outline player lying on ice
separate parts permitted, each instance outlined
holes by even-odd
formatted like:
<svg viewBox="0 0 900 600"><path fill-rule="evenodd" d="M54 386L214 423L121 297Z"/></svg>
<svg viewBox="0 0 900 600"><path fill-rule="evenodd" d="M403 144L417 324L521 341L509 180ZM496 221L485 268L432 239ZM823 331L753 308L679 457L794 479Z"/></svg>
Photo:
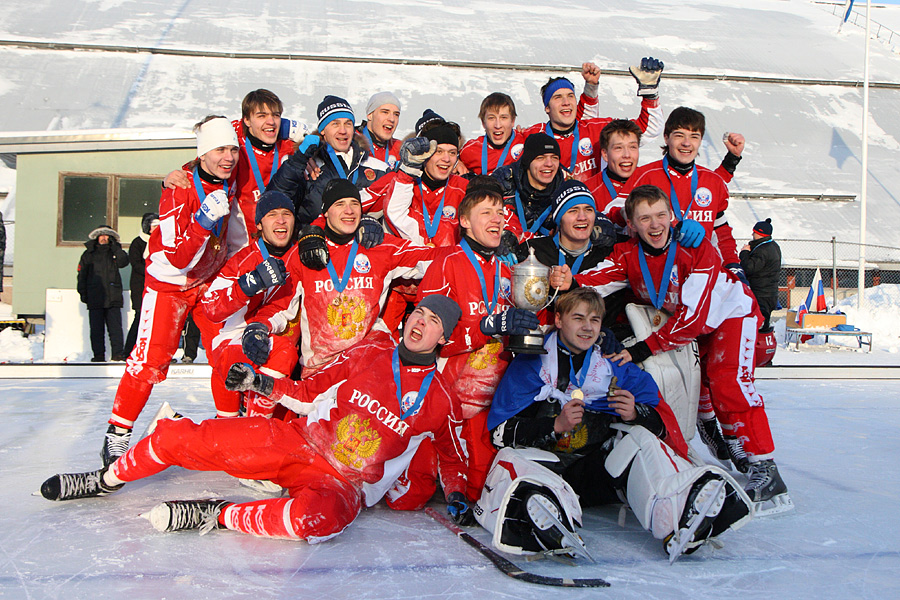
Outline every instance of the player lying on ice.
<svg viewBox="0 0 900 600"><path fill-rule="evenodd" d="M226 384L239 391L253 390L271 397L302 416L290 422L258 417L207 420L197 424L185 418L160 420L154 431L108 467L88 473L54 475L42 484L41 494L49 500L70 500L110 494L129 482L156 474L174 465L194 470L221 471L240 478L269 480L287 489L290 497L235 504L221 499L170 501L157 505L145 516L160 531L230 529L262 536L321 542L339 533L359 515L362 505L373 506L396 480L425 438L432 438L439 460L439 471L451 514L457 521L461 512L471 514L462 492L466 489L464 457L456 431L461 424L459 405L435 366L438 346L449 338L461 314L459 306L443 295L426 296L411 315L405 328L406 334L397 348L387 333L375 332L366 340L341 354L334 362L303 381L276 379L254 372L248 364L233 365Z"/></svg>
<svg viewBox="0 0 900 600"><path fill-rule="evenodd" d="M604 311L603 299L591 288L577 288L558 299L555 317L556 331L545 337L546 355L518 355L508 367L494 398L487 421L494 445L500 448L474 511L479 522L493 534L493 544L502 551L529 554L557 550L589 556L574 526L580 526L582 506L627 502L644 528L661 540L672 561L719 537L725 531L742 527L752 516L752 503L738 483L719 466L696 466L687 459L687 447L672 411L662 399L652 377L630 362L620 365L602 357L598 343Z"/></svg>

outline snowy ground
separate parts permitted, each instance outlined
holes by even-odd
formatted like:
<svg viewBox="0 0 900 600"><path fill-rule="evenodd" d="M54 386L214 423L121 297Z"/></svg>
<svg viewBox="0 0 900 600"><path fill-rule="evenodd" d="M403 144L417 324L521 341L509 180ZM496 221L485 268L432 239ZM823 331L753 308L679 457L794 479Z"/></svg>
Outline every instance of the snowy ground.
<svg viewBox="0 0 900 600"><path fill-rule="evenodd" d="M794 512L751 522L742 531L726 533L724 550L703 549L670 567L657 540L641 530L630 513L623 529L616 524L617 508L587 511L585 537L599 563L579 566L533 563L527 568L557 576L606 578L613 586L605 591L544 588L511 580L423 513L399 514L380 506L365 512L345 533L323 544L268 540L231 532L160 534L138 515L164 499L212 497L246 500L261 498L225 475L171 470L145 481L133 483L111 497L55 504L29 494L55 472L89 470L99 466L98 450L117 380L0 381L4 417L0 437L3 471L0 498L0 598L119 598L320 597L365 599L386 598L689 598L758 596L777 598L884 598L900 596L900 521L895 516L900 497L896 465L896 432L900 424L900 382L835 382L761 381L776 442L777 460L797 507ZM212 415L212 401L205 381L183 380L157 385L150 407L165 399L196 420ZM146 414L135 430L143 431Z"/></svg>

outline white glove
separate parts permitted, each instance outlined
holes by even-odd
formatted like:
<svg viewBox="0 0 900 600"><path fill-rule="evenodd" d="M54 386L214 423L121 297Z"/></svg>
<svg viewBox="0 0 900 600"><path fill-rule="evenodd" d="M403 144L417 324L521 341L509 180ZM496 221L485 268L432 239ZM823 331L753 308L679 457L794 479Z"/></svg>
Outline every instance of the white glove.
<svg viewBox="0 0 900 600"><path fill-rule="evenodd" d="M228 197L224 190L216 190L206 195L199 209L195 214L194 218L200 226L209 231L213 229L218 221L230 213L230 205Z"/></svg>

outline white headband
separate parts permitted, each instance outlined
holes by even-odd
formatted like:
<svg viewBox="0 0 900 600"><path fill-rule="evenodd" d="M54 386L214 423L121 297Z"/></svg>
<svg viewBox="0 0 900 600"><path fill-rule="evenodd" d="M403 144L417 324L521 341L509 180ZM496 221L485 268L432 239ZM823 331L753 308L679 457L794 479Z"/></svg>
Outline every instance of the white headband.
<svg viewBox="0 0 900 600"><path fill-rule="evenodd" d="M238 139L234 128L228 120L220 117L221 118L214 118L202 124L197 131L197 156L199 157L214 149L225 146L238 146Z"/></svg>

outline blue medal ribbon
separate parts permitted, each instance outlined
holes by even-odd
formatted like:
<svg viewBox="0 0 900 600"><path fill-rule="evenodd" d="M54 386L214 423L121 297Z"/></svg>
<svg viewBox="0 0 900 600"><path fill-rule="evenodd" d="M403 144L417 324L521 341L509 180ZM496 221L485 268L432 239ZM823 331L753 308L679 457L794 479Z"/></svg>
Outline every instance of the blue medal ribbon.
<svg viewBox="0 0 900 600"><path fill-rule="evenodd" d="M358 242L354 239L351 249L344 267L342 278L338 278L334 264L330 258L327 267L335 289L339 294L343 292L347 285L351 273L353 269L353 265L358 249Z"/></svg>
<svg viewBox="0 0 900 600"><path fill-rule="evenodd" d="M326 150L340 178L345 179L349 179L343 168L341 161L332 147L326 143ZM353 172L353 176L351 182L356 185L359 173L359 167Z"/></svg>
<svg viewBox="0 0 900 600"><path fill-rule="evenodd" d="M488 143L487 138L488 136L487 131L483 139L482 148L482 154L481 167L483 175L489 175L493 170L489 170L488 163ZM511 147L515 135L512 132L508 141L505 146L498 162L494 170L504 165L506 157Z"/></svg>
<svg viewBox="0 0 900 600"><path fill-rule="evenodd" d="M430 215L425 201L425 191L420 180L418 185L422 201L422 207L424 219L424 224L427 236L430 239L434 238L438 230L443 212L445 197L447 189L447 185L444 186L439 205L433 219Z"/></svg>
<svg viewBox="0 0 900 600"><path fill-rule="evenodd" d="M658 309L662 308L669 283L676 253L677 243L674 239L674 235L670 231L670 240L664 269L658 292L655 284L649 270L643 248L638 247L638 254L640 267L650 300L654 307Z"/></svg>
<svg viewBox="0 0 900 600"><path fill-rule="evenodd" d="M569 172L574 174L575 168L577 161L579 141L580 143L579 126L577 121L573 133L573 139L571 151L571 156ZM553 132L549 121L545 127L545 131L548 136L555 138L555 134Z"/></svg>
<svg viewBox="0 0 900 600"><path fill-rule="evenodd" d="M543 227L542 226L552 211L553 205L549 206L532 224L529 228L527 224L523 205L522 204L518 190L516 190L515 197L516 213L523 231L531 233L539 232L545 235L549 234L549 230Z"/></svg>
<svg viewBox="0 0 900 600"><path fill-rule="evenodd" d="M369 144L370 151L373 157L378 158L375 153L377 146L370 134L368 127L367 126L362 128L364 137L366 138ZM385 144L383 159L381 160L390 167L389 157L390 140Z"/></svg>
<svg viewBox="0 0 900 600"><path fill-rule="evenodd" d="M270 258L270 254L267 249L263 240L261 236L257 241L257 245L260 252L264 261Z"/></svg>
<svg viewBox="0 0 900 600"><path fill-rule="evenodd" d="M610 196L610 201L615 200L618 196L618 191L612 182L607 173L607 169L602 170L602 180Z"/></svg>
<svg viewBox="0 0 900 600"><path fill-rule="evenodd" d="M493 300L488 295L486 282L483 271L474 253L466 240L462 238L460 245L469 261L475 270L478 276L487 313L489 315L493 314L495 308L498 302L500 287L500 266L497 262L496 257L492 257L492 263L495 263L495 279L493 293Z"/></svg>
<svg viewBox="0 0 900 600"><path fill-rule="evenodd" d="M264 183L261 174L255 155L255 153L248 139L244 138L244 148L256 182L257 188L260 192L264 191L268 182ZM279 155L277 143L274 146L274 152L273 163L269 178L270 179L278 167Z"/></svg>
<svg viewBox="0 0 900 600"><path fill-rule="evenodd" d="M400 417L403 421L409 416L415 414L422 405L424 398L427 394L437 369L433 369L424 379L421 386L418 391L416 399L413 405L405 411L403 411L402 402L403 397L400 378L399 359L399 353L398 348L395 348L392 355L392 368L398 402L401 413Z"/></svg>
<svg viewBox="0 0 900 600"><path fill-rule="evenodd" d="M692 168L691 177L691 197L686 209L681 213L680 205L671 176L669 172L669 165L668 156L663 158L663 169L670 183L670 198L674 213L678 221L683 221L687 216L690 210L695 197L698 185L698 174L696 165Z"/></svg>
<svg viewBox="0 0 900 600"><path fill-rule="evenodd" d="M199 175L197 166L195 166L192 171L193 175L194 189L197 196L201 204L202 204L206 197L205 191L203 187L202 181ZM211 233L219 238L224 217L217 221ZM227 180L223 180L223 189L227 196L229 192Z"/></svg>
<svg viewBox="0 0 900 600"><path fill-rule="evenodd" d="M590 250L588 248L576 258L571 268L571 273L574 275L579 273L582 262L583 263L584 259ZM557 232L553 238L554 243L558 249L559 255L559 259L558 266L562 266L566 264L566 255L562 249L559 240L559 233Z"/></svg>
<svg viewBox="0 0 900 600"><path fill-rule="evenodd" d="M590 369L590 366L594 344L593 343L586 352L583 364L578 373L575 372L573 364L572 357L574 354L565 344L558 335L557 340L559 345L569 353L569 377L570 383L574 384L576 388L582 388L586 379L586 377Z"/></svg>

